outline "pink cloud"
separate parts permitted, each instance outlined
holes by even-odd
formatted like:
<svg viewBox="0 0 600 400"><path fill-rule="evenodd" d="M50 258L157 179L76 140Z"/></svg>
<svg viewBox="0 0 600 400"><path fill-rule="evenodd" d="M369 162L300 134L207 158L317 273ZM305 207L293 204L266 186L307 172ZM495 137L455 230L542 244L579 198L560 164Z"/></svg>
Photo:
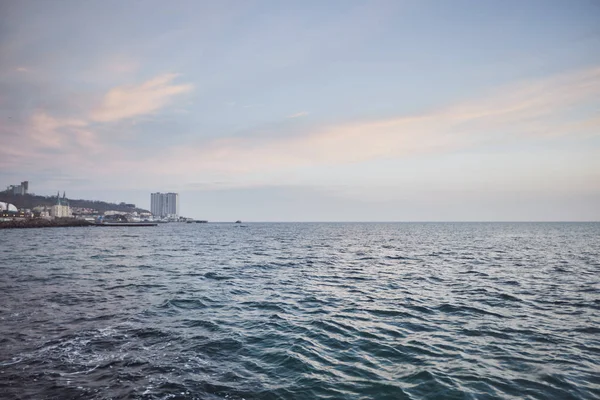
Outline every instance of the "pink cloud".
<svg viewBox="0 0 600 400"><path fill-rule="evenodd" d="M10 125L0 126L0 135L11 138L10 145L0 146L0 157L3 168L15 168L21 164L35 160L35 164L43 163L49 166L71 168L76 165L79 172L94 174L102 173L102 169L92 163L90 157L105 152L111 157L121 154L121 150L114 144L98 135L97 127L90 127L90 122L109 122L150 113L168 104L173 96L190 91L192 85L175 85L171 84L176 74L165 74L157 77L138 86L126 86L114 88L107 93L100 106L78 118L68 118L54 116L43 110L37 110L23 123L14 122Z"/></svg>
<svg viewBox="0 0 600 400"><path fill-rule="evenodd" d="M72 128L83 127L87 125L87 121L76 119L61 119L53 117L44 112L36 112L31 118L30 123L28 139L35 146L50 148L58 148L62 147L67 139L67 134L60 128Z"/></svg>
<svg viewBox="0 0 600 400"><path fill-rule="evenodd" d="M95 133L87 129L88 125L87 121L81 119L53 117L44 111L38 110L25 123L15 123L0 130L0 136L11 137L10 141L0 148L0 161L3 168L23 170L27 164L36 169L41 165L48 168L59 168L72 169L75 165L78 170L84 171L86 165L89 165L88 156L105 148Z"/></svg>
<svg viewBox="0 0 600 400"><path fill-rule="evenodd" d="M132 85L122 86L111 89L104 97L100 105L92 110L90 116L93 121L102 122L108 122L115 121L152 113L169 104L174 96L189 92L194 88L191 84L174 85L172 82L177 76L177 74L166 74L154 78L138 86Z"/></svg>
<svg viewBox="0 0 600 400"><path fill-rule="evenodd" d="M248 137L216 140L197 146L185 146L174 148L161 154L159 161L148 162L147 169L157 176L169 176L186 179L198 174L219 171L229 175L248 174L308 166L341 164L388 158L411 157L429 153L444 153L466 148L531 138L550 137L560 135L581 135L598 134L600 123L596 115L579 115L569 112L575 107L584 106L600 99L600 69L591 69L533 82L524 82L475 99L421 115L352 122L329 126L315 127L296 136L284 135L266 140L259 137ZM162 167L169 164L168 170Z"/></svg>
<svg viewBox="0 0 600 400"><path fill-rule="evenodd" d="M266 138L260 135L221 139L168 148L160 152L146 155L133 154L101 138L84 119L59 119L42 112L33 116L27 129L29 141L36 145L26 152L17 146L0 150L0 155L10 155L10 159L43 157L39 161L71 168L77 164L77 171L95 180L110 179L128 172L119 182L124 185L134 183L138 186L165 183L172 185L198 181L198 177L214 177L243 185L286 170L299 170L304 167L338 165L390 158L414 157L426 154L446 153L461 149L524 140L546 140L557 135L599 135L600 123L597 115L570 112L579 107L589 107L600 102L600 69L596 68L533 82L525 82L504 88L484 96L419 115L409 115L373 120L353 121L327 126L315 126L295 135L279 135L273 138ZM153 112L166 105L176 96L191 91L191 85L172 85L175 75L163 75L137 86L126 86L113 89L105 96L102 105L92 111L92 121L109 122ZM35 148L63 149L64 156L59 159L36 152ZM103 162L99 164L93 162L95 155L101 156Z"/></svg>

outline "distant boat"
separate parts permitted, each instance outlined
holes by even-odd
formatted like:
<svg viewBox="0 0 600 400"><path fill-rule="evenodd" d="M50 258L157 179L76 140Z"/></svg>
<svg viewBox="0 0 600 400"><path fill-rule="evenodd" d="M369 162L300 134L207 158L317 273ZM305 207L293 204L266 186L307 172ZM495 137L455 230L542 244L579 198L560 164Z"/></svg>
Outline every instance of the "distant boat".
<svg viewBox="0 0 600 400"><path fill-rule="evenodd" d="M236 224L240 224L243 222L240 220L235 221Z"/></svg>

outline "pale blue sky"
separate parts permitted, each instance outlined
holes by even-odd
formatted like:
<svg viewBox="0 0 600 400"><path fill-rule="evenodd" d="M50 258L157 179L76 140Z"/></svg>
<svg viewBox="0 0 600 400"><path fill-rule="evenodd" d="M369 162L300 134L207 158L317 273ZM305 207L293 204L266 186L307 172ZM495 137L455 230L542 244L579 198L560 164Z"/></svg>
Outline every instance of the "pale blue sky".
<svg viewBox="0 0 600 400"><path fill-rule="evenodd" d="M600 220L600 3L594 0L558 1L223 1L4 1L0 2L0 186L30 180L32 191L43 195L65 190L70 197L133 202L149 208L150 191L178 191L183 215L212 220L301 221L314 220Z"/></svg>

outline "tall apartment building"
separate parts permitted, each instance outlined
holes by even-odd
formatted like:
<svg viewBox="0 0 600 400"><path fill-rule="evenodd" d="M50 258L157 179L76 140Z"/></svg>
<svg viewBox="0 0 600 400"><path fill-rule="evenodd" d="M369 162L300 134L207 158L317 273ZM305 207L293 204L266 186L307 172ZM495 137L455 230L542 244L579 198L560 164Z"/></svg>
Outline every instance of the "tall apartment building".
<svg viewBox="0 0 600 400"><path fill-rule="evenodd" d="M178 193L158 193L151 193L151 213L156 217L179 217L179 197Z"/></svg>

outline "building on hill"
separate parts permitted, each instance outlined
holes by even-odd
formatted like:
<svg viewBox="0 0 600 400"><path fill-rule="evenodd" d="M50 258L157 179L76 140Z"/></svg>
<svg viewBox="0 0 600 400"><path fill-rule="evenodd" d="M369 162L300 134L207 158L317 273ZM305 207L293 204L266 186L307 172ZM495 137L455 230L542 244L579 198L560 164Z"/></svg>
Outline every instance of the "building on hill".
<svg viewBox="0 0 600 400"><path fill-rule="evenodd" d="M72 217L72 213L69 204L68 200L66 198L66 193L63 192L62 199L57 192L57 201L55 205L51 206L50 212L50 216L54 218L63 218L68 217L66 218Z"/></svg>
<svg viewBox="0 0 600 400"><path fill-rule="evenodd" d="M179 217L179 197L178 193L158 193L151 193L151 212L155 217L166 218Z"/></svg>
<svg viewBox="0 0 600 400"><path fill-rule="evenodd" d="M19 185L11 185L7 187L6 192L15 195L24 195L28 194L29 187L29 183L28 181L24 181Z"/></svg>

